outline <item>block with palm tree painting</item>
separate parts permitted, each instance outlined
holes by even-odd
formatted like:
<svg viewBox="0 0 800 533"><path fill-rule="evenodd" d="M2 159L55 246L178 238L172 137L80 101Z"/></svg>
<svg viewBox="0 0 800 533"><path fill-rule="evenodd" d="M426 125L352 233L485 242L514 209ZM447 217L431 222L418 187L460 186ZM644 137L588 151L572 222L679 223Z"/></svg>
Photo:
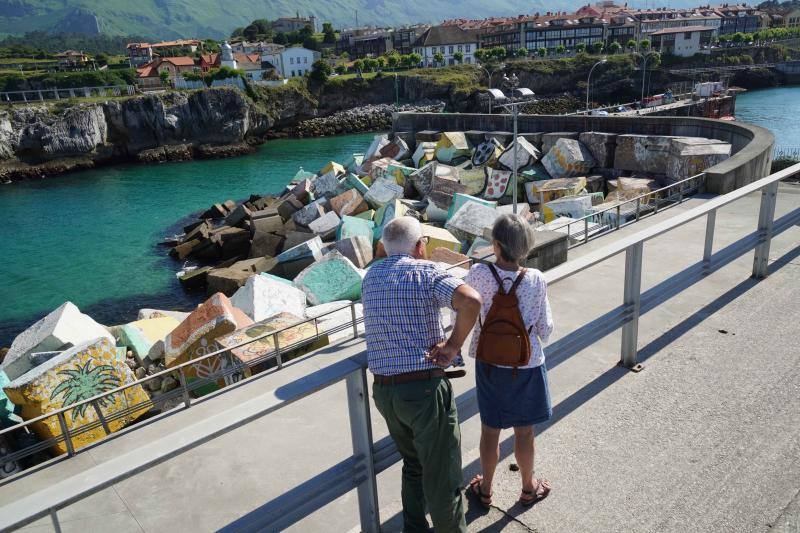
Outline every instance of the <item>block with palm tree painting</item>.
<svg viewBox="0 0 800 533"><path fill-rule="evenodd" d="M29 420L59 409L76 404L135 381L135 377L126 363L124 357L120 357L114 344L106 338L99 338L70 348L51 359L39 365L6 385L4 389L10 400L21 408L22 419ZM101 413L111 433L121 429L146 412L149 407L149 396L139 384L114 394L103 396L92 403L83 403L65 412L65 420L72 436L75 450L106 436L100 418ZM51 416L33 424L33 429L41 439L59 438L63 433L57 416ZM68 449L63 440L54 444L53 449L56 453L64 453Z"/></svg>

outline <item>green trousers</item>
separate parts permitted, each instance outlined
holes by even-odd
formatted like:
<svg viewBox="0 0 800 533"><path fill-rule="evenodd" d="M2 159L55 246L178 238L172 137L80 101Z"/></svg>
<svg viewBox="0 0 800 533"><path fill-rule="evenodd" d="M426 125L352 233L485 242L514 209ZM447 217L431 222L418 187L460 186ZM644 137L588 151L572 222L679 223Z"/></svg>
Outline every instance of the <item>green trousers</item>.
<svg viewBox="0 0 800 533"><path fill-rule="evenodd" d="M462 476L461 468L460 429L453 390L449 380L442 378L393 385L373 384L373 398L377 408L386 421L390 434L403 458L402 477L402 492L404 532L430 531L425 512L426 501L432 518L434 530L438 533L466 532L466 527L461 490Z"/></svg>

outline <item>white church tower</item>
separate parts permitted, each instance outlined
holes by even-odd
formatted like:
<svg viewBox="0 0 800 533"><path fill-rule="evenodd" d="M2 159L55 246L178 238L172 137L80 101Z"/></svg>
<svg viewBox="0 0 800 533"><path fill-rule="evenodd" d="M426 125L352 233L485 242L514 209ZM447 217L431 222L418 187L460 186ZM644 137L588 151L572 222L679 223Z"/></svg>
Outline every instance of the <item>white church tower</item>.
<svg viewBox="0 0 800 533"><path fill-rule="evenodd" d="M220 66L226 66L236 70L237 67L237 63L233 55L232 48L226 40L221 47L221 55Z"/></svg>

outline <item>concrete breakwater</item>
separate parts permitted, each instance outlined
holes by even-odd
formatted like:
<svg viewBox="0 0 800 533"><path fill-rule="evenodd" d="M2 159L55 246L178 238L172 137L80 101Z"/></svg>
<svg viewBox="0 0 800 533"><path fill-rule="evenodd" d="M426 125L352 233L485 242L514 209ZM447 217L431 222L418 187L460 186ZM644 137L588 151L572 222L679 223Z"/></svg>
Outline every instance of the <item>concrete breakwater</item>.
<svg viewBox="0 0 800 533"><path fill-rule="evenodd" d="M2 450L26 450L27 426L55 454L86 446L150 413L170 409L182 403L184 393L200 397L275 365L270 358L280 345L285 361L352 332L339 330L360 313L361 282L369 267L385 255L379 240L384 226L397 216L412 216L422 220L429 258L462 276L469 261L492 261L490 244L484 236L498 216L512 210L512 170L519 171L519 211L537 230L537 242L526 264L543 270L566 260L568 240L581 237L565 231L564 221L595 213L634 196L643 196L642 209L648 209L658 185L683 179L729 158L731 144L704 138L631 135L581 131L524 135L515 141L505 132L424 131L409 135L377 135L368 148L345 161L331 161L315 172L300 171L280 195L253 195L242 203L228 201L210 206L175 239L171 254L178 260L202 263L186 271L179 280L189 290L205 290L208 299L188 313L143 308L132 322L105 327L67 302L18 335L0 365L4 408L0 420L18 429L5 433ZM616 222L607 217L635 217L628 209L599 215L591 224L591 232ZM34 461L23 454L15 471ZM47 414L64 409L64 422ZM98 395L103 398L92 405L80 402Z"/></svg>
<svg viewBox="0 0 800 533"><path fill-rule="evenodd" d="M288 130L288 134L293 137L313 137L339 135L355 132L384 131L391 129L393 113L405 111L430 112L440 112L444 110L445 102L426 102L422 101L414 104L404 104L397 106L390 104L375 104L358 107L337 112L329 116L303 120Z"/></svg>

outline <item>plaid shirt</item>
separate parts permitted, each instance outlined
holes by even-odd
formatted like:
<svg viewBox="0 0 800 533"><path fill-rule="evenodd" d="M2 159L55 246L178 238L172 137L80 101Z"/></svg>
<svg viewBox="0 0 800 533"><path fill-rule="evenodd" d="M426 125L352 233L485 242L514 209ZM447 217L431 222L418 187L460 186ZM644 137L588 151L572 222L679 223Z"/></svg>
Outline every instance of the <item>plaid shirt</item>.
<svg viewBox="0 0 800 533"><path fill-rule="evenodd" d="M374 374L391 375L439 368L425 358L425 354L432 346L446 339L439 312L442 307L452 308L451 300L455 289L465 283L429 261L415 259L407 255L393 255L369 269L362 286L362 297L369 368ZM454 364L463 364L460 355Z"/></svg>

